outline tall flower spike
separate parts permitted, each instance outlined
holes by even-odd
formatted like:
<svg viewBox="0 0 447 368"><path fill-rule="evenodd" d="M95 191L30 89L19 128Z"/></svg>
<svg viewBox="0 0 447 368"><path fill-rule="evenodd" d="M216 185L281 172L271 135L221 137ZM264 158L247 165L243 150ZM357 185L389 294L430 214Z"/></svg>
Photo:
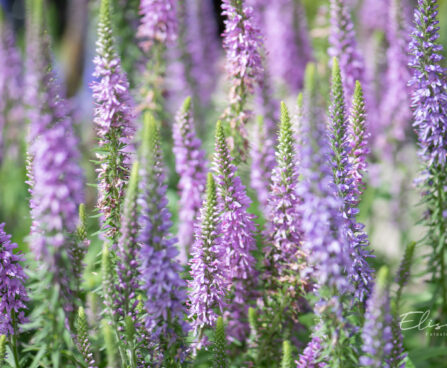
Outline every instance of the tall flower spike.
<svg viewBox="0 0 447 368"><path fill-rule="evenodd" d="M256 261L252 253L257 248L254 236L256 229L253 215L247 212L250 202L240 178L236 173L236 167L230 154L225 138L222 125L218 122L216 128L214 167L216 174L218 201L218 207L221 214L220 219L219 230L221 237L220 248L222 264L225 269L226 276L234 288L234 299L231 304L231 315L228 328L228 336L242 340L248 331L248 326L245 322L248 311L250 296L256 286L258 276L255 267Z"/></svg>
<svg viewBox="0 0 447 368"><path fill-rule="evenodd" d="M244 5L243 0L223 0L222 5L223 10L222 15L228 17L225 21L225 30L223 34L223 46L226 52L226 69L231 81L230 100L230 106L225 115L229 133L230 131L229 143L232 150L239 155L234 158L243 158L246 151L247 141L247 137L245 126L249 118L250 113L247 109L247 100L250 94L254 92L255 86L260 84L263 70L260 52L262 47L261 40L261 34L254 21L252 8Z"/></svg>
<svg viewBox="0 0 447 368"><path fill-rule="evenodd" d="M103 229L110 240L116 242L119 234L120 210L129 173L129 153L125 151L132 138L134 130L132 109L127 78L121 69L120 60L115 50L110 17L110 0L102 0L101 4L96 55L94 59L95 69L93 76L98 79L92 85L93 97L95 101L95 110L94 121L99 139L99 150L97 157L100 165L98 169L99 189L98 207L103 217Z"/></svg>
<svg viewBox="0 0 447 368"><path fill-rule="evenodd" d="M81 306L78 311L77 326L77 334L76 339L79 352L82 354L85 364L90 368L96 368L96 363L91 350L91 346L89 340L89 334L87 320L84 309Z"/></svg>
<svg viewBox="0 0 447 368"><path fill-rule="evenodd" d="M321 352L321 341L319 337L313 337L311 341L308 344L299 358L299 361L296 362L297 364L296 368L323 368L328 366L324 363L317 363L317 360L319 360Z"/></svg>
<svg viewBox="0 0 447 368"><path fill-rule="evenodd" d="M137 160L133 165L124 203L120 231L121 235L119 240L116 254L117 258L116 262L117 268L118 281L116 287L116 293L115 310L118 316L123 320L129 316L136 325L137 323L137 314L136 307L138 303L137 296L137 292L139 289L139 273L138 264L139 244L137 239L139 226L138 225L137 199L138 197L138 176L139 164Z"/></svg>
<svg viewBox="0 0 447 368"><path fill-rule="evenodd" d="M349 140L351 148L350 155L350 162L352 171L351 175L354 181L354 185L357 195L360 197L364 190L364 176L366 173L367 167L367 163L366 161L370 151L368 143L369 134L366 127L366 111L362 87L359 81L356 81L356 85L353 98L349 120Z"/></svg>
<svg viewBox="0 0 447 368"><path fill-rule="evenodd" d="M410 84L413 88L412 97L414 122L413 126L417 132L420 149L419 153L423 163L424 170L420 180L425 186L423 194L428 207L426 218L429 233L424 242L432 247L432 256L428 262L433 282L440 286L442 302L442 315L447 316L447 284L445 264L445 253L447 246L447 239L445 235L447 228L447 200L445 186L447 179L446 167L447 155L447 94L446 71L441 65L443 58L441 53L442 47L438 42L439 35L437 3L435 0L419 0L418 5L414 12L414 28L410 45L411 60L409 64L413 70L413 74Z"/></svg>
<svg viewBox="0 0 447 368"><path fill-rule="evenodd" d="M141 207L139 222L141 228L139 236L139 241L141 245L140 257L141 263L140 268L142 288L146 294L145 308L147 313L145 323L154 340L162 340L169 346L177 337L181 337L187 332L187 327L183 320L185 311L183 305L186 299L185 283L180 276L181 268L176 259L178 252L175 245L176 239L171 237L170 230L172 225L171 216L167 207L165 176L162 164L162 158L157 125L152 115L147 112L144 116L143 137L140 155L140 190L139 203Z"/></svg>
<svg viewBox="0 0 447 368"><path fill-rule="evenodd" d="M184 102L183 105L177 115L173 130L174 146L173 150L175 155L176 165L176 170L180 177L178 186L180 194L179 213L179 227L178 234L181 251L181 263L187 263L190 248L193 242L193 238L194 224L199 214L202 202L202 195L205 189L206 179L207 163L205 157L206 153L202 148L202 143L196 134L193 118L193 112L191 104L191 98L188 97Z"/></svg>
<svg viewBox="0 0 447 368"><path fill-rule="evenodd" d="M356 80L364 83L365 79L364 74L364 61L358 49L354 31L354 26L345 0L330 0L331 14L331 29L329 55L339 59L340 67L347 101L351 101L351 97L354 91Z"/></svg>
<svg viewBox="0 0 447 368"><path fill-rule="evenodd" d="M0 9L0 57L3 61L3 65L0 71L0 108L0 164L6 154L11 157L18 157L20 152L19 149L19 143L22 136L23 127L24 109L22 98L23 94L23 67L20 53L17 47L16 42L12 28L7 19L2 19L4 18L2 9Z"/></svg>
<svg viewBox="0 0 447 368"><path fill-rule="evenodd" d="M349 246L349 251L353 268L347 270L349 278L355 289L355 295L362 301L368 296L371 286L371 270L366 260L368 253L365 248L369 244L367 236L363 231L364 225L357 222L356 217L358 210L358 205L359 191L357 181L357 176L361 175L358 171L358 163L352 164L350 161L351 149L349 141L349 131L348 120L346 116L344 97L341 75L337 60L335 57L333 62L331 96L329 134L329 139L331 147L331 151L330 160L332 168L334 184L336 185L336 193L343 202L343 218L345 219L344 229ZM358 95L355 103L360 106L354 106L354 115L357 115L357 119L362 119L364 114L359 114L358 109L362 104L359 100L361 98L360 91L357 90ZM354 152L355 156L361 152Z"/></svg>
<svg viewBox="0 0 447 368"><path fill-rule="evenodd" d="M277 163L272 175L272 183L269 201L269 237L272 243L273 247L269 256L272 267L277 268L280 273L281 269L297 261L297 254L302 242L301 215L299 211L299 205L300 201L296 192L296 187L298 182L297 163L294 144L294 134L290 117L285 103L281 101L281 113L278 144L275 154Z"/></svg>
<svg viewBox="0 0 447 368"><path fill-rule="evenodd" d="M382 100L381 109L381 121L389 130L390 137L400 141L404 140L408 130L411 114L410 90L407 84L410 78L410 71L408 65L408 44L409 40L408 33L408 21L405 10L406 0L390 0L388 7L388 24L386 30L386 38L389 45L386 57L387 58L386 83L385 94Z"/></svg>
<svg viewBox="0 0 447 368"><path fill-rule="evenodd" d="M192 279L189 283L190 290L189 297L189 316L191 320L191 324L197 334L201 333L204 327L212 327L215 323L219 315L221 315L226 304L225 299L229 285L224 272L219 256L219 245L220 239L217 231L219 216L217 205L217 201L216 188L213 176L209 172L207 181L206 198L201 211L200 220L196 229L195 241L193 246L192 255L190 262ZM220 312L218 315L215 310Z"/></svg>
<svg viewBox="0 0 447 368"><path fill-rule="evenodd" d="M177 22L175 1L171 0L141 0L140 5L141 22L136 35L142 40L141 44L144 50L148 51L155 42L166 43L173 43L177 38L177 30L178 26Z"/></svg>
<svg viewBox="0 0 447 368"><path fill-rule="evenodd" d="M265 25L265 44L269 64L271 72L275 80L288 87L290 91L295 92L302 87L305 67L312 57L308 31L306 21L306 16L301 1L280 0L266 2L266 6L263 12Z"/></svg>
<svg viewBox="0 0 447 368"><path fill-rule="evenodd" d="M376 282L373 293L367 302L367 306L365 314L365 322L362 333L363 347L363 354L360 358L360 363L362 367L381 368L385 362L389 362L391 352L393 347L392 328L392 317L390 309L390 300L388 280L388 268L381 268L378 273Z"/></svg>
<svg viewBox="0 0 447 368"><path fill-rule="evenodd" d="M11 239L10 235L6 234L4 230L4 224L0 224L0 229L0 335L5 335L7 336L19 334L19 324L24 323L25 319L24 311L28 300L27 292L24 286L25 281L27 277L24 272L20 263L24 260L21 255L14 254L14 249L18 247L15 243L11 243Z"/></svg>

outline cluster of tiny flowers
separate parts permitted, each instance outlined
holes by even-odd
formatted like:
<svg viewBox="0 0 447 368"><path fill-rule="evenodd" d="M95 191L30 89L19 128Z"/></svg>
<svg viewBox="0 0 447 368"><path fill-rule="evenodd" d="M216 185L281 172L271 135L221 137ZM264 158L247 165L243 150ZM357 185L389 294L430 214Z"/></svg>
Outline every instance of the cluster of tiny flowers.
<svg viewBox="0 0 447 368"><path fill-rule="evenodd" d="M220 53L217 37L217 26L214 20L214 7L212 1L194 0L185 0L186 42L186 48L190 58L191 77L195 86L195 90L198 95L201 104L206 105L210 99L215 86L216 74L217 70L216 65Z"/></svg>
<svg viewBox="0 0 447 368"><path fill-rule="evenodd" d="M109 2L102 2L100 19L98 27L97 54L94 59L95 69L93 76L98 79L92 85L93 97L95 101L95 109L94 122L97 128L100 150L97 154L101 166L98 168L99 190L98 207L104 217L105 227L108 236L112 238L116 235L119 221L120 202L124 196L124 189L128 178L129 168L129 153L125 152L125 148L130 142L134 132L132 106L128 89L129 85L126 77L121 69L120 60L114 49L112 32L110 20Z"/></svg>
<svg viewBox="0 0 447 368"><path fill-rule="evenodd" d="M183 105L177 115L173 130L174 145L173 150L176 161L176 171L180 177L178 187L180 192L179 211L179 219L180 221L178 233L182 261L186 263L188 251L193 241L193 230L195 219L198 217L200 208L202 204L202 195L205 190L207 165L205 157L205 152L201 147L201 141L196 135L192 113L191 101L189 97Z"/></svg>
<svg viewBox="0 0 447 368"><path fill-rule="evenodd" d="M223 46L226 52L226 69L231 78L232 84L232 92L230 96L230 103L237 103L241 97L237 90L242 86L246 92L252 92L254 88L262 78L262 61L260 53L261 48L261 35L259 30L253 19L253 9L247 6L240 0L223 0L222 5L223 10L222 15L228 17L225 21L225 31L223 35Z"/></svg>
<svg viewBox="0 0 447 368"><path fill-rule="evenodd" d="M140 15L142 16L137 35L141 40L141 45L143 49L147 51L150 49L154 42L167 43L174 42L177 37L177 30L178 26L177 22L175 1L171 0L141 0L140 5Z"/></svg>
<svg viewBox="0 0 447 368"><path fill-rule="evenodd" d="M222 237L220 243L220 257L225 268L226 276L234 287L234 299L231 304L232 314L228 335L239 339L243 338L247 332L246 327L238 319L248 312L247 302L251 291L257 283L257 272L255 268L256 261L252 253L257 248L254 236L256 229L254 222L254 216L247 212L250 202L240 178L236 173L237 169L229 152L221 124L217 123L214 168L216 176L218 199L218 206L220 213L219 231Z"/></svg>
<svg viewBox="0 0 447 368"><path fill-rule="evenodd" d="M270 237L273 246L272 253L272 261L275 268L282 263L288 265L296 262L297 253L302 241L301 218L299 211L299 206L300 200L297 195L296 188L298 181L298 176L294 143L294 136L291 121L285 104L281 102L281 117L280 130L276 155L276 160L277 164L272 174L272 183L269 201L270 208L269 213L270 221L269 225Z"/></svg>
<svg viewBox="0 0 447 368"><path fill-rule="evenodd" d="M24 115L23 106L21 98L23 91L22 68L22 63L19 51L16 45L16 41L11 26L8 22L0 20L0 57L4 64L0 70L0 93L2 97L0 100L0 164L5 154L17 156L18 153L10 150L4 152L5 139L14 141L18 139L17 135L21 126Z"/></svg>
<svg viewBox="0 0 447 368"><path fill-rule="evenodd" d="M3 223L0 226L0 335L13 335L17 333L18 324L26 322L24 312L28 298L24 285L26 276L20 262L24 261L21 255L14 254L14 250L18 246L10 241L11 236L5 233Z"/></svg>
<svg viewBox="0 0 447 368"><path fill-rule="evenodd" d="M446 70L440 65L443 59L442 52L442 46L438 44L439 34L437 5L435 0L418 0L418 7L414 13L414 29L409 47L411 56L410 66L413 70L413 76L410 83L413 89L412 100L414 111L414 127L418 133L421 155L427 163L428 168L439 167L444 169L447 159L447 93Z"/></svg>
<svg viewBox="0 0 447 368"><path fill-rule="evenodd" d="M379 272L377 281L373 291L367 303L365 315L365 323L362 330L363 350L364 355L360 359L360 365L367 367L373 367L378 368L383 367L383 363L389 360L393 346L392 342L393 338L391 325L392 326L393 319L390 310L390 300L389 289L384 278L384 271L382 268Z"/></svg>
<svg viewBox="0 0 447 368"><path fill-rule="evenodd" d="M183 304L186 299L186 283L180 277L181 268L176 259L178 252L175 245L177 240L170 235L171 221L171 215L167 207L165 176L162 164L162 158L157 129L153 120L149 119L145 122L140 172L140 193L139 197L140 213L139 221L140 228L139 241L141 245L140 256L140 274L143 289L147 296L146 307L146 328L151 332L154 339L162 337L171 338L175 337L174 324L180 324L184 333L188 327L183 323L184 309Z"/></svg>
<svg viewBox="0 0 447 368"><path fill-rule="evenodd" d="M28 141L29 145L28 152L31 159L31 164L28 170L31 197L30 204L33 223L32 228L32 239L31 246L37 257L43 257L53 264L52 255L54 250L65 245L67 241L67 233L75 233L78 217L78 206L83 200L83 172L79 165L80 154L78 150L78 140L74 133L67 103L62 96L60 84L51 68L51 64L49 60L49 42L47 36L42 33L35 36L29 51L37 51L33 54L27 54L29 59L26 80L26 86L30 97L28 115L30 122Z"/></svg>
<svg viewBox="0 0 447 368"><path fill-rule="evenodd" d="M264 11L265 33L265 45L270 69L273 76L287 85L291 91L296 91L302 87L305 65L311 60L311 51L308 37L304 10L299 2L287 0L278 0L269 2Z"/></svg>
<svg viewBox="0 0 447 368"><path fill-rule="evenodd" d="M192 251L192 259L190 260L192 280L189 284L190 289L189 298L189 313L191 320L191 325L194 329L196 333L205 326L213 326L219 316L215 310L219 310L221 315L226 304L225 298L229 284L224 272L219 255L219 247L220 237L217 229L218 225L219 215L217 207L217 199L215 183L211 173L209 174L207 185L207 197L202 208L199 222L196 229L195 240Z"/></svg>
<svg viewBox="0 0 447 368"><path fill-rule="evenodd" d="M331 0L331 33L329 38L331 46L328 51L331 57L337 57L339 61L344 87L346 98L349 102L354 91L356 81L364 82L364 61L358 49L354 30L354 26L345 0Z"/></svg>
<svg viewBox="0 0 447 368"><path fill-rule="evenodd" d="M311 341L308 344L299 358L299 361L296 362L297 364L296 368L323 368L328 366L324 363L316 363L320 356L321 346L321 341L319 337L313 337Z"/></svg>
<svg viewBox="0 0 447 368"><path fill-rule="evenodd" d="M402 5L403 1L395 0L390 0L388 22L386 30L386 34L389 45L386 56L387 60L386 83L386 92L383 98L381 108L381 120L391 131L392 138L403 141L411 118L410 99L410 91L407 84L410 79L410 71L408 67L408 44L409 40L407 35L408 23L407 14L402 9Z"/></svg>

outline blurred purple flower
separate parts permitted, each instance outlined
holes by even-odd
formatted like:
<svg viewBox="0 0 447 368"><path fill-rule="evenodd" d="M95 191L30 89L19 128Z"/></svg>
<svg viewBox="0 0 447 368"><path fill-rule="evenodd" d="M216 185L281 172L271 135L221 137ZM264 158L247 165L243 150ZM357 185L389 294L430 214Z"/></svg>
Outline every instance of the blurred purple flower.
<svg viewBox="0 0 447 368"><path fill-rule="evenodd" d="M178 113L176 118L176 122L173 127L174 146L173 151L175 155L176 165L176 171L180 177L178 186L180 194L179 213L179 228L178 232L179 242L181 249L181 262L186 264L188 257L189 249L193 241L194 223L198 217L202 202L202 196L204 192L206 183L207 162L205 157L206 153L202 148L202 144L200 140L196 135L196 131L194 125L191 99L187 98Z"/></svg>
<svg viewBox="0 0 447 368"><path fill-rule="evenodd" d="M27 277L20 263L24 261L23 256L14 254L14 250L18 245L10 242L11 236L5 233L4 228L5 224L0 224L0 335L13 335L18 333L18 325L26 322L24 311L28 297L24 284Z"/></svg>
<svg viewBox="0 0 447 368"><path fill-rule="evenodd" d="M167 44L175 41L177 37L177 22L175 1L171 0L141 0L140 5L141 22L136 36L141 40L141 45L144 51L148 51L154 42L159 42L165 44Z"/></svg>
<svg viewBox="0 0 447 368"><path fill-rule="evenodd" d="M297 363L297 368L323 368L328 366L324 362L317 363L318 358L319 360L321 349L321 341L319 337L313 337L306 347L296 363Z"/></svg>

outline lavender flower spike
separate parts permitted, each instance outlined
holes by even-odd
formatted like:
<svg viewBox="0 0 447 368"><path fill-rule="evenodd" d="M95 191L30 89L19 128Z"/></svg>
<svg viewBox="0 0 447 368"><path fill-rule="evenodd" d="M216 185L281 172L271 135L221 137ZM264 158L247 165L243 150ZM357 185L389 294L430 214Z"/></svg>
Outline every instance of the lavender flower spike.
<svg viewBox="0 0 447 368"><path fill-rule="evenodd" d="M18 246L10 241L11 236L5 233L4 228L4 224L0 224L0 335L4 335L8 336L18 334L18 325L25 322L24 310L26 309L26 303L28 300L27 292L23 284L27 278L20 263L24 260L21 255L14 254L14 250Z"/></svg>
<svg viewBox="0 0 447 368"><path fill-rule="evenodd" d="M154 42L159 42L165 44L174 42L177 38L177 30L178 26L177 22L175 0L141 0L140 5L141 22L137 33L137 37L143 40L141 44L144 50L147 51L150 49Z"/></svg>
<svg viewBox="0 0 447 368"><path fill-rule="evenodd" d="M195 220L198 216L202 203L202 195L205 189L207 164L205 157L205 152L201 147L201 141L196 135L193 119L193 113L191 103L189 96L185 101L176 118L176 122L173 127L174 148L173 149L176 161L176 170L180 177L178 186L180 194L179 215L180 222L178 234L181 253L181 262L186 264L189 254L189 249L193 241L193 232Z"/></svg>
<svg viewBox="0 0 447 368"><path fill-rule="evenodd" d="M330 160L332 167L334 184L337 186L337 196L343 200L343 216L346 220L344 225L347 238L349 242L349 252L351 256L353 269L348 269L348 274L351 281L355 288L355 295L362 301L366 298L370 291L371 283L371 270L366 260L369 254L365 249L369 244L367 236L363 231L364 226L356 221L359 193L357 179L359 175L357 161L355 169L350 161L351 149L349 138L348 120L346 115L342 81L337 59L334 58L333 63L331 97L330 116L330 121L329 126L331 151ZM356 110L360 102L355 100L354 113L360 120L364 115ZM354 154L358 155L362 152L358 151ZM358 95L357 100L362 96Z"/></svg>
<svg viewBox="0 0 447 368"><path fill-rule="evenodd" d="M118 282L116 286L116 296L115 311L122 320L128 317L132 318L133 322L136 323L136 305L138 304L136 291L139 289L139 275L138 264L139 244L137 239L138 233L137 203L138 191L138 176L139 164L137 160L133 165L124 203L120 233L121 233L116 253L117 257L116 263L117 267Z"/></svg>
<svg viewBox="0 0 447 368"><path fill-rule="evenodd" d="M181 267L175 259L179 255L175 245L176 239L171 237L170 230L172 225L171 216L167 207L165 176L163 171L158 129L152 116L147 112L144 116L143 139L140 158L140 190L139 203L141 207L141 212L139 220L140 228L139 241L141 245L140 257L141 261L140 270L142 287L146 295L145 309L147 313L145 323L154 340L165 340L169 346L176 339L187 332L187 326L183 320L185 311L183 305L186 299L186 284L180 277Z"/></svg>
<svg viewBox="0 0 447 368"><path fill-rule="evenodd" d="M410 45L411 60L409 65L414 70L410 85L414 88L412 99L414 110L414 126L418 135L422 158L427 162L427 169L444 168L447 160L447 96L446 71L441 67L442 58L442 46L438 44L439 30L437 16L437 0L419 0L417 8L414 13L415 27Z"/></svg>
<svg viewBox="0 0 447 368"><path fill-rule="evenodd" d="M223 35L223 46L226 52L226 67L231 83L229 111L226 112L226 119L229 125L229 130L231 134L229 141L231 149L234 150L243 156L246 149L247 141L245 126L248 120L250 113L245 106L250 93L254 93L254 86L261 84L263 74L262 61L260 52L262 47L261 40L261 34L254 21L252 8L244 5L243 0L223 0L222 5L223 10L222 15L228 17L225 21L225 31Z"/></svg>
<svg viewBox="0 0 447 368"><path fill-rule="evenodd" d="M317 361L320 357L321 349L321 341L319 337L313 337L311 341L308 344L299 358L299 361L296 362L297 364L296 368L322 368L328 366L324 363L317 363Z"/></svg>
<svg viewBox="0 0 447 368"><path fill-rule="evenodd" d="M445 195L445 187L447 180L446 168L447 154L447 83L446 71L442 66L443 57L441 52L443 47L438 42L439 35L437 3L435 0L419 0L418 5L414 12L414 28L410 45L411 60L409 65L413 70L413 74L410 84L413 89L412 97L414 122L413 126L417 132L420 149L419 153L424 165L424 171L420 180L424 185L424 195L428 208L425 220L428 228L428 234L424 242L432 247L431 257L428 263L432 277L432 281L438 285L441 292L443 317L447 315L447 281L445 277L445 251L447 247L447 239L445 235L447 228L447 201Z"/></svg>
<svg viewBox="0 0 447 368"><path fill-rule="evenodd" d="M388 281L388 268L381 268L378 273L375 287L373 292L367 303L367 308L365 314L365 322L362 333L363 348L362 348L364 355L360 357L360 363L362 367L375 368L380 368L384 366L384 363L389 363L390 355L393 347L392 334L392 317L390 309L390 299Z"/></svg>
<svg viewBox="0 0 447 368"><path fill-rule="evenodd" d="M191 322L196 334L201 334L203 327L213 327L218 317L223 313L223 309L226 304L225 298L229 284L224 272L219 256L219 242L221 240L217 231L219 216L217 206L217 201L216 188L213 176L209 172L206 191L207 197L201 211L200 221L196 229L196 239L193 246L192 257L190 261L192 279L189 285L190 289L189 300L189 315ZM215 309L220 310L220 314L216 313Z"/></svg>
<svg viewBox="0 0 447 368"><path fill-rule="evenodd" d="M298 182L298 174L296 165L297 159L295 153L294 138L294 134L291 122L287 108L283 101L281 104L281 118L278 145L275 155L277 164L273 171L272 178L271 194L269 198L270 232L270 237L273 247L271 255L274 267L280 268L296 262L297 253L302 241L301 216L299 212L299 205L300 201L296 192L296 186Z"/></svg>
<svg viewBox="0 0 447 368"><path fill-rule="evenodd" d="M331 12L331 29L329 55L332 57L337 57L339 61L343 82L346 100L350 102L355 86L357 80L363 83L365 82L364 61L358 49L354 31L354 26L350 16L348 8L344 0L330 0Z"/></svg>
<svg viewBox="0 0 447 368"><path fill-rule="evenodd" d="M364 188L364 175L366 174L367 166L367 158L370 152L368 141L370 135L367 131L366 124L366 113L365 104L362 87L359 81L356 81L356 85L353 98L349 120L349 140L351 148L350 153L351 175L354 181L354 186L359 200Z"/></svg>
<svg viewBox="0 0 447 368"><path fill-rule="evenodd" d="M103 228L106 232L107 237L116 241L119 231L121 202L124 197L124 191L129 173L129 153L125 151L132 138L134 130L132 109L127 78L121 68L121 62L115 50L110 17L110 0L101 0L100 17L98 28L97 54L94 59L95 71L93 76L99 79L92 84L93 96L96 103L94 121L96 125L100 149L97 155L100 165L98 170L99 190L98 207L103 216Z"/></svg>
<svg viewBox="0 0 447 368"><path fill-rule="evenodd" d="M221 123L217 122L216 133L214 164L216 175L219 212L221 212L219 230L221 235L220 250L222 262L227 277L234 287L234 299L231 304L232 314L228 329L228 336L234 337L240 340L248 333L248 324L244 323L248 312L248 300L256 285L258 276L255 267L256 261L252 253L257 248L254 236L256 228L253 220L254 216L247 212L250 202L240 178L236 173L236 167L232 162Z"/></svg>

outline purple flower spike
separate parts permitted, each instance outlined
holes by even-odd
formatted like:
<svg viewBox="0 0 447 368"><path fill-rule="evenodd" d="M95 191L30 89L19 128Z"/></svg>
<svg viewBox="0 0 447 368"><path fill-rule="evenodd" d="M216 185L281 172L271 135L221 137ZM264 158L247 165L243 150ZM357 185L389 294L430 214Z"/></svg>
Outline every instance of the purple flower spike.
<svg viewBox="0 0 447 368"><path fill-rule="evenodd" d="M141 39L141 45L144 50L148 51L154 42L159 42L165 44L170 43L175 41L177 37L177 23L175 1L171 0L141 0L140 5L141 22L136 36Z"/></svg>
<svg viewBox="0 0 447 368"><path fill-rule="evenodd" d="M145 323L148 330L155 341L162 339L170 345L178 338L186 334L188 328L183 320L185 312L184 303L186 299L186 284L180 277L181 268L176 259L178 252L175 245L176 239L171 237L170 230L172 224L171 216L167 207L165 176L163 171L158 129L153 117L148 112L144 117L143 141L141 150L140 183L140 194L139 201L141 208L139 223L141 227L139 238L141 246L140 256L141 262L140 268L142 287L147 297L145 308L147 313Z"/></svg>
<svg viewBox="0 0 447 368"><path fill-rule="evenodd" d="M224 269L219 258L219 243L221 239L217 230L218 227L219 215L217 207L217 199L215 182L211 173L209 173L207 184L207 197L201 211L200 221L196 229L195 241L192 252L192 259L190 260L192 280L189 284L190 289L189 300L189 315L192 321L191 323L196 335L201 336L202 329L205 327L213 327L219 315L215 310L219 311L221 315L226 304L225 299L229 285Z"/></svg>
<svg viewBox="0 0 447 368"><path fill-rule="evenodd" d="M375 368L379 368L384 367L385 361L390 368L389 361L393 347L393 337L392 328L393 318L390 309L390 299L388 281L388 271L385 267L378 271L377 281L373 292L367 302L367 306L365 314L365 322L362 333L363 347L362 348L364 355L360 357L360 363L362 367Z"/></svg>
<svg viewBox="0 0 447 368"><path fill-rule="evenodd" d="M404 4L406 0L389 0L389 18L386 35L389 46L387 51L386 92L383 98L381 106L381 121L390 131L391 137L400 141L404 140L408 130L411 114L410 90L407 84L410 78L410 71L408 65L408 47L409 39L408 34L409 22Z"/></svg>
<svg viewBox="0 0 447 368"><path fill-rule="evenodd" d="M346 100L350 101L354 92L355 84L357 80L364 84L365 80L364 61L358 49L354 30L354 26L347 6L344 0L331 0L331 27L329 55L338 59L340 64L340 68L342 76Z"/></svg>
<svg viewBox="0 0 447 368"><path fill-rule="evenodd" d="M103 227L108 238L115 240L119 232L121 202L124 197L124 189L128 179L130 161L126 147L130 142L134 133L133 120L134 119L129 92L129 85L125 74L121 69L121 62L114 48L110 16L110 5L108 0L103 0L101 4L100 19L98 27L97 54L94 59L95 71L93 75L97 80L92 85L93 97L95 101L95 112L94 121L99 139L100 152L96 154L101 165L98 169L99 189L98 207L103 216Z"/></svg>
<svg viewBox="0 0 447 368"><path fill-rule="evenodd" d="M277 166L273 169L271 192L269 199L269 216L270 238L273 246L271 255L272 266L278 268L281 273L281 267L289 265L297 261L297 253L301 245L302 240L301 217L299 210L299 206L300 200L296 192L296 188L298 181L298 174L296 165L297 159L295 152L294 139L294 134L288 111L286 106L282 101L281 106L281 119L278 146L275 154Z"/></svg>
<svg viewBox="0 0 447 368"><path fill-rule="evenodd" d="M306 17L301 1L285 0L268 1L264 11L265 33L265 43L270 70L275 80L279 81L286 85L290 91L295 92L302 87L305 67L312 57L309 36L307 28Z"/></svg>
<svg viewBox="0 0 447 368"><path fill-rule="evenodd" d="M313 337L306 347L296 363L297 363L297 368L323 368L328 366L324 362L317 363L318 358L319 360L321 349L321 341L319 337Z"/></svg>
<svg viewBox="0 0 447 368"><path fill-rule="evenodd" d="M181 251L181 262L186 264L190 247L193 242L194 223L198 217L202 202L202 195L205 191L207 164L205 157L205 152L201 147L202 143L196 135L192 114L191 98L187 98L177 115L176 122L173 127L174 148L173 149L176 161L176 170L180 177L178 186L180 194L179 215L180 222L178 234Z"/></svg>
<svg viewBox="0 0 447 368"><path fill-rule="evenodd" d="M420 147L420 154L430 169L437 167L444 168L447 160L447 95L446 70L440 65L443 59L442 52L442 46L438 43L439 31L437 16L437 2L433 0L419 0L417 9L415 9L414 18L415 24L410 47L411 60L409 64L413 71L413 76L410 83L414 90L412 96L414 121L413 125L418 135Z"/></svg>
<svg viewBox="0 0 447 368"><path fill-rule="evenodd" d="M14 254L14 250L18 245L10 242L10 235L6 234L4 230L4 224L0 224L0 335L14 335L18 333L18 325L26 322L24 314L25 304L28 300L27 293L23 284L27 278L20 263L24 260L21 255Z"/></svg>
<svg viewBox="0 0 447 368"><path fill-rule="evenodd" d="M250 202L240 178L236 173L236 166L232 163L233 159L230 155L221 123L217 122L214 167L216 174L219 212L221 211L219 229L222 239L220 243L220 257L228 279L234 287L234 299L231 304L231 315L228 328L228 336L242 341L248 332L248 324L244 321L247 317L250 298L256 286L258 275L255 267L256 261L252 253L257 248L254 236L256 229L253 215L248 213Z"/></svg>

